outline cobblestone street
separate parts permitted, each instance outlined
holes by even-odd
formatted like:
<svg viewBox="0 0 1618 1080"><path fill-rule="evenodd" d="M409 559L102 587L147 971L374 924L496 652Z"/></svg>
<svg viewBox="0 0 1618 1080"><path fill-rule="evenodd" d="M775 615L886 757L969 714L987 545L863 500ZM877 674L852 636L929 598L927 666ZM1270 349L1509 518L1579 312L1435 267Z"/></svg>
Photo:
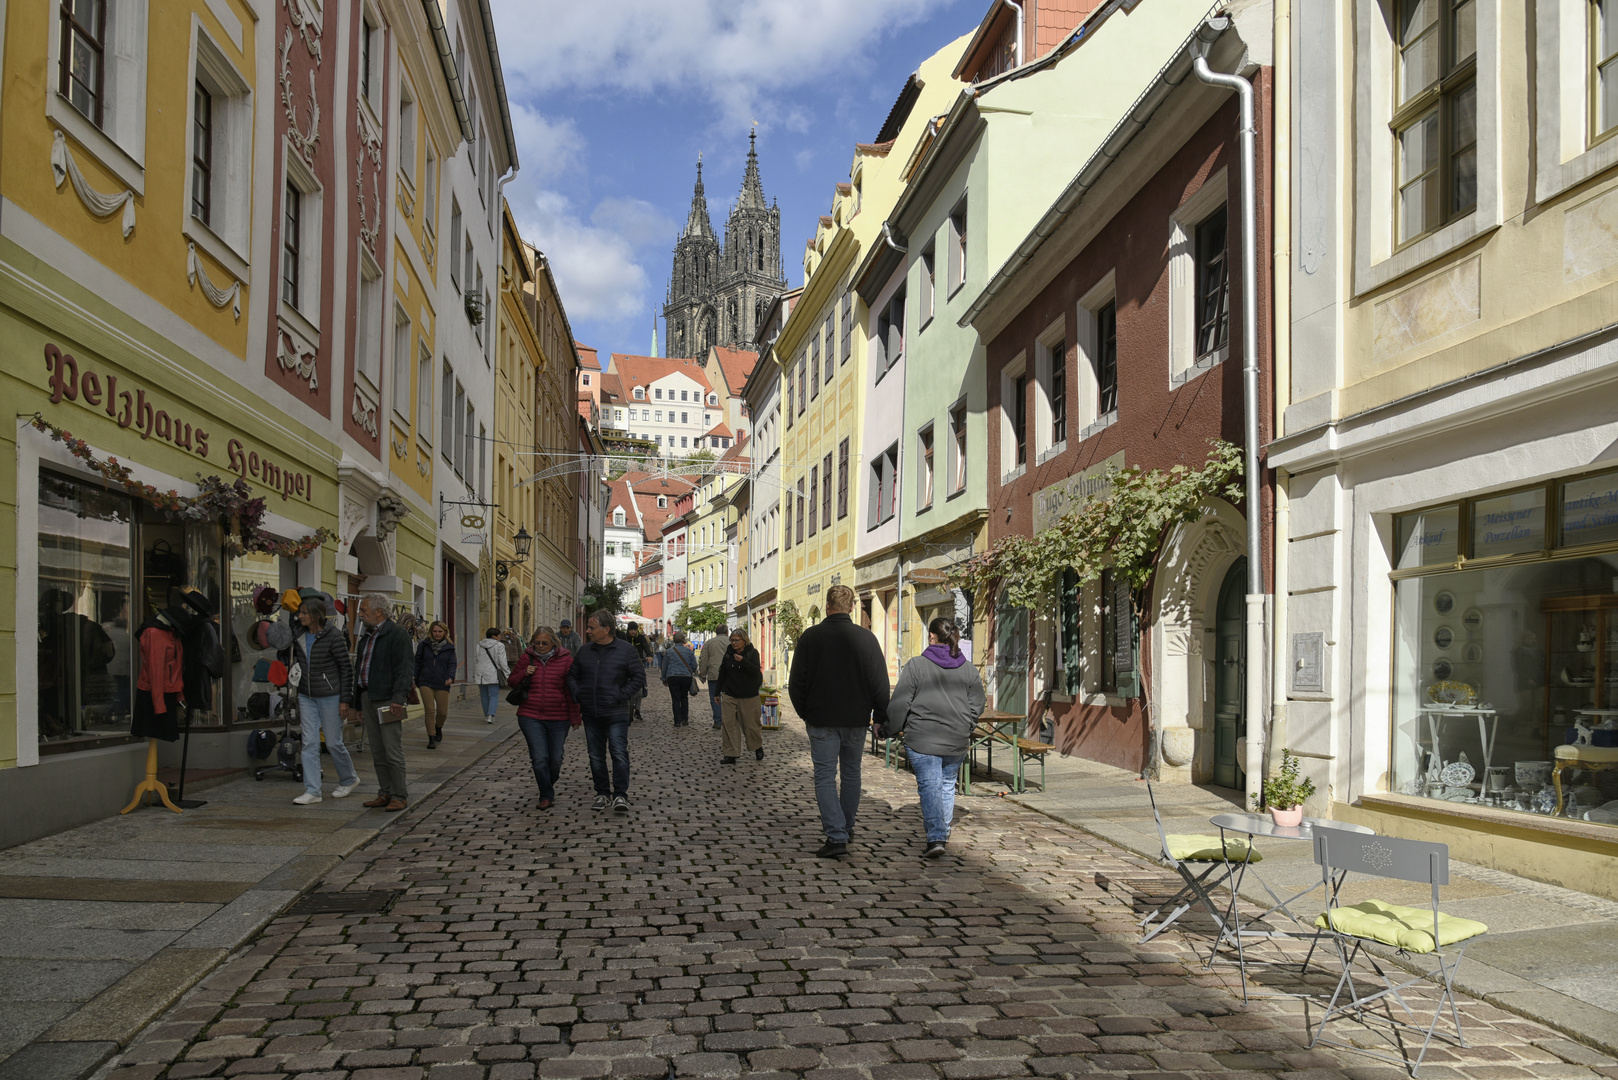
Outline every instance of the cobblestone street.
<svg viewBox="0 0 1618 1080"><path fill-rule="evenodd" d="M116 1080L252 1075L327 1080L516 1080L533 1077L807 1076L822 1080L1089 1074L1391 1080L1403 1072L1353 1053L1307 1051L1305 1007L1294 998L1258 998L1245 1006L1222 974L1207 974L1186 937L1172 932L1141 948L1123 881L1163 880L1163 871L1085 833L992 797L965 798L948 859L923 863L913 778L866 757L865 798L848 860L813 859L820 839L802 725L766 735L767 759L723 767L702 697L688 729L670 728L667 698L655 685L645 721L631 728L631 813L593 813L583 736L571 734L556 808L542 813L519 737L438 790L327 877L321 891L405 890L386 913L281 917L136 1040L106 1071ZM1422 1078L1618 1077L1610 1061L1501 1010L1462 999L1472 1050L1434 1046Z"/></svg>

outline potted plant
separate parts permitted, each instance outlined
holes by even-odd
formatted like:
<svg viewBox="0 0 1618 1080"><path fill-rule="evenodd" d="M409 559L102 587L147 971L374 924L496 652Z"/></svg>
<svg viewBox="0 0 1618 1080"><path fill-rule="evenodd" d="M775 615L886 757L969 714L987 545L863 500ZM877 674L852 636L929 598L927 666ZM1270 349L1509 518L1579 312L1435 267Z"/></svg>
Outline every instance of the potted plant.
<svg viewBox="0 0 1618 1080"><path fill-rule="evenodd" d="M1300 760L1288 750L1283 749L1283 761L1277 772L1266 780L1263 785L1264 800L1276 825L1282 827L1295 827L1301 824L1303 813L1302 805L1316 790L1312 780L1299 776Z"/></svg>

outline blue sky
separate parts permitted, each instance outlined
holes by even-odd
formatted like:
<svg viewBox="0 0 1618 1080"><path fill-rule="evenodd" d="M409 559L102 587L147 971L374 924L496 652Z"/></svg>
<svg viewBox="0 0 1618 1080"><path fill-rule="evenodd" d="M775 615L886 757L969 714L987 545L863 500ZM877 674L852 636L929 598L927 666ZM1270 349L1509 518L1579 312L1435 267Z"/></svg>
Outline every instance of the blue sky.
<svg viewBox="0 0 1618 1080"><path fill-rule="evenodd" d="M504 191L524 236L549 255L576 338L601 350L644 353L650 345L652 315L663 303L673 246L687 215L700 150L712 222L721 235L725 216L740 187L751 122L758 122L760 166L766 193L781 206L783 259L789 285L801 284L801 251L830 202L834 183L847 181L854 143L872 141L905 80L929 54L976 26L989 0L598 0L585 4L546 0L492 0L522 170Z"/></svg>

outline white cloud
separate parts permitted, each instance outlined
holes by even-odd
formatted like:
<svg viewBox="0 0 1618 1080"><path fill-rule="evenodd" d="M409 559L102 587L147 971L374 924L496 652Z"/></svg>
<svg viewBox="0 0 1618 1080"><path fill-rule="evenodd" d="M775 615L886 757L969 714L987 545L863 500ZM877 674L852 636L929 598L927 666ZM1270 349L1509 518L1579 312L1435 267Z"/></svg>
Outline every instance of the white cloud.
<svg viewBox="0 0 1618 1080"><path fill-rule="evenodd" d="M575 324L585 320L617 321L636 318L647 310L648 276L637 253L639 232L631 226L627 234L620 229L622 208L602 203L586 221L563 195L552 191L538 191L526 199L510 188L506 189L522 235L549 258L571 321ZM620 203L634 200L608 200Z"/></svg>
<svg viewBox="0 0 1618 1080"><path fill-rule="evenodd" d="M728 123L741 124L774 111L769 100L773 92L826 80L831 75L862 64L880 39L924 18L956 0L758 0L738 4L721 0L600 0L587 4L526 0L492 0L507 79L521 92L612 90L648 93L672 91L695 92L718 104Z"/></svg>
<svg viewBox="0 0 1618 1080"><path fill-rule="evenodd" d="M518 146L522 172L546 178L554 177L577 166L582 159L585 143L572 119L549 119L527 104L513 100L509 103L513 130Z"/></svg>

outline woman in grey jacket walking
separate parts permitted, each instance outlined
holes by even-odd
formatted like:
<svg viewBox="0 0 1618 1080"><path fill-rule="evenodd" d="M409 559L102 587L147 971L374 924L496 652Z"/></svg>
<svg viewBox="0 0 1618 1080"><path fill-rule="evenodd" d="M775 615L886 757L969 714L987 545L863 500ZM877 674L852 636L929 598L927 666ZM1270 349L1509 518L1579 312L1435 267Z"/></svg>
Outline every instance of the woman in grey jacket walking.
<svg viewBox="0 0 1618 1080"><path fill-rule="evenodd" d="M292 643L293 657L303 668L298 690L299 714L302 738L302 761L305 792L292 801L303 806L322 802L321 736L324 732L326 747L336 769L338 785L332 793L334 798L345 798L358 783L358 776L343 740L342 712L355 704L353 670L345 636L339 628L328 623L329 613L324 599L312 597L302 602L296 616L301 626Z"/></svg>
<svg viewBox="0 0 1618 1080"><path fill-rule="evenodd" d="M986 696L980 676L959 647L960 631L951 619L935 618L928 626L929 647L903 666L892 694L881 733L888 738L903 733L907 757L915 774L927 841L924 856L932 859L944 856L951 829L957 772L967 751L973 729L983 712Z"/></svg>

